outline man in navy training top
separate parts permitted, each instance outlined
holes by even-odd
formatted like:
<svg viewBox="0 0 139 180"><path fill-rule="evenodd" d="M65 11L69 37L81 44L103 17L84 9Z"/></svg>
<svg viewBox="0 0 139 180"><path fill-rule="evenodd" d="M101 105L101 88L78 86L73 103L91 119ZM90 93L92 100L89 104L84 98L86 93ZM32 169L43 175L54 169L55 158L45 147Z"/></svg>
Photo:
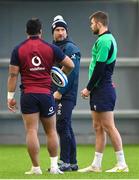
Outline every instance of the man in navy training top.
<svg viewBox="0 0 139 180"><path fill-rule="evenodd" d="M53 43L61 48L64 53L71 58L75 66L73 70L69 76L68 74L68 84L66 87L62 88L58 88L54 93L54 98L56 99L57 103L56 109L57 123L57 131L59 135L60 139L60 157L59 166L61 171L74 171L78 170L78 168L76 156L76 143L74 133L72 127L72 112L76 104L78 87L79 72L80 64L80 58L81 56L79 48L68 38L68 29L67 24L61 15L57 15L54 19L52 25Z"/></svg>
<svg viewBox="0 0 139 180"><path fill-rule="evenodd" d="M8 109L14 112L16 111L16 101L14 97L19 72L21 76L21 97L20 102L22 115L26 131L26 140L28 152L32 163L31 171L25 172L25 174L43 174L39 164L39 154L40 146L38 136L39 119L41 121L47 138L47 145L51 163L50 168L50 173L55 174L60 174L64 173L60 171L57 164L58 156L58 138L56 130L55 102L51 90L51 86L52 82L50 74L52 66L55 62L59 63L63 66L63 70L67 75L75 67L71 59L67 56L56 46L48 43L42 40L42 25L39 19L34 18L29 20L26 25L27 39L14 48L12 52L9 68L8 87L7 101Z"/></svg>

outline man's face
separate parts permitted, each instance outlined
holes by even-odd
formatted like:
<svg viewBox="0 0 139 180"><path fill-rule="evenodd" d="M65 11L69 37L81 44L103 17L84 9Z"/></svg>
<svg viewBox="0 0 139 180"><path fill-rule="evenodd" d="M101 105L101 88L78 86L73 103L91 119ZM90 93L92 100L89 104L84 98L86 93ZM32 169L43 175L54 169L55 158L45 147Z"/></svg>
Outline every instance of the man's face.
<svg viewBox="0 0 139 180"><path fill-rule="evenodd" d="M98 35L99 33L99 22L95 21L94 17L93 19L92 17L90 26L93 32L93 33Z"/></svg>
<svg viewBox="0 0 139 180"><path fill-rule="evenodd" d="M53 33L53 37L55 41L62 41L67 38L67 32L65 28L63 27L59 27L55 28L55 29Z"/></svg>

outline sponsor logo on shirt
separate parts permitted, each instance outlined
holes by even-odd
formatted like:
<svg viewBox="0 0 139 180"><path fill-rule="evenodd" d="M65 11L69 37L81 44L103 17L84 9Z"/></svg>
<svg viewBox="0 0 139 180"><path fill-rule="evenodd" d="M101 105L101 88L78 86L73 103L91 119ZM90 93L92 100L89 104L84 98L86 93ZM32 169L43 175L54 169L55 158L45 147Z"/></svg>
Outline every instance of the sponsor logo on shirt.
<svg viewBox="0 0 139 180"><path fill-rule="evenodd" d="M32 59L32 64L36 67L30 68L30 71L36 71L45 70L45 67L38 67L41 65L41 61L40 57L36 56L35 55Z"/></svg>

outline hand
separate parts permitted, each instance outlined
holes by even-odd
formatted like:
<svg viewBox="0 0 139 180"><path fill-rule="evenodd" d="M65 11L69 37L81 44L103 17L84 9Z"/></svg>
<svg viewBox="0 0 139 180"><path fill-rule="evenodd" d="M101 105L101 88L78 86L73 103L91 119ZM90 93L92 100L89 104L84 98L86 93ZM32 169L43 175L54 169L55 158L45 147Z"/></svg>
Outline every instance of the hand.
<svg viewBox="0 0 139 180"><path fill-rule="evenodd" d="M61 100L62 96L62 94L58 91L56 91L56 93L55 91L53 95L55 100Z"/></svg>
<svg viewBox="0 0 139 180"><path fill-rule="evenodd" d="M15 99L8 99L7 102L8 109L13 112L16 112L17 107L16 104L17 104Z"/></svg>
<svg viewBox="0 0 139 180"><path fill-rule="evenodd" d="M88 91L87 88L84 88L81 92L81 96L83 99L87 99L89 97L90 93L89 89Z"/></svg>

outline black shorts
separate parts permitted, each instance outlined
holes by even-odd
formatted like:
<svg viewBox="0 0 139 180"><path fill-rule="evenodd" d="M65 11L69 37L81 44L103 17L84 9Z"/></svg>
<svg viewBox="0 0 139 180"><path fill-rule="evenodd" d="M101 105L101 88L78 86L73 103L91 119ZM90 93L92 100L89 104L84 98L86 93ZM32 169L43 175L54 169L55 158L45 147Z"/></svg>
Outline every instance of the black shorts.
<svg viewBox="0 0 139 180"><path fill-rule="evenodd" d="M55 103L53 95L44 94L38 93L22 93L21 96L20 100L21 108L21 112L24 114L30 114L34 113L39 112L41 117L49 117L55 114Z"/></svg>
<svg viewBox="0 0 139 180"><path fill-rule="evenodd" d="M99 112L112 111L114 110L116 100L116 96L115 87L114 87L111 85L105 85L105 86L97 88L96 88L91 92L90 97L90 109L93 111Z"/></svg>

